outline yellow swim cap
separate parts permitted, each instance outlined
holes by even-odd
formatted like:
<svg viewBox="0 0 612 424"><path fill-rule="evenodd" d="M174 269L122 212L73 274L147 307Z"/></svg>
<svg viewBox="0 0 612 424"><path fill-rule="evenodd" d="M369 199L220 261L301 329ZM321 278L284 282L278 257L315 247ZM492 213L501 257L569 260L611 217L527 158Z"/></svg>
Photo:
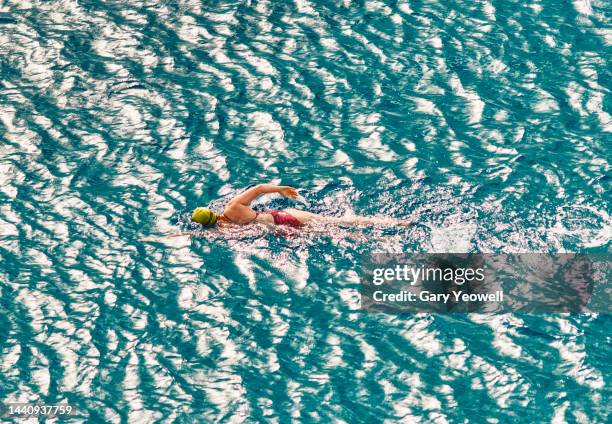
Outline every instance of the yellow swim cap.
<svg viewBox="0 0 612 424"><path fill-rule="evenodd" d="M218 219L218 215L209 209L203 207L199 207L194 210L191 218L193 222L196 222L204 226L212 226L216 223Z"/></svg>

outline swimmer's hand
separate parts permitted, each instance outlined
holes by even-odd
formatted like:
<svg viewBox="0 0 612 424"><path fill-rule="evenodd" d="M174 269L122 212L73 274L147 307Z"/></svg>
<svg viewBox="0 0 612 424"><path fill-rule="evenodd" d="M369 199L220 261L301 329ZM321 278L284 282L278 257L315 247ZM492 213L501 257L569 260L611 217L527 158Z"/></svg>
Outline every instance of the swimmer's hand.
<svg viewBox="0 0 612 424"><path fill-rule="evenodd" d="M278 193L285 197L291 198L294 199L298 197L298 194L296 189L292 187L288 186L279 186L278 189Z"/></svg>

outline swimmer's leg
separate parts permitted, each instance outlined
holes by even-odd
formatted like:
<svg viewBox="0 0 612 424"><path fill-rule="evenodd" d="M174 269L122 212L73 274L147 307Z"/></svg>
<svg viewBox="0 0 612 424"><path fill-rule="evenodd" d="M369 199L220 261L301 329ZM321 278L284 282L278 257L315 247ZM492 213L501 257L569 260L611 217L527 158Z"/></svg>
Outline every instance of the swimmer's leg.
<svg viewBox="0 0 612 424"><path fill-rule="evenodd" d="M324 222L328 222L333 224L344 225L367 226L384 226L388 227L403 226L407 226L411 225L411 221L386 217L360 216L344 216L342 217L322 217Z"/></svg>
<svg viewBox="0 0 612 424"><path fill-rule="evenodd" d="M390 227L411 225L412 221L411 220L390 218L386 217L351 216L335 217L328 217L296 209L286 209L287 212L291 214L304 224L320 222L335 225L373 226L385 226Z"/></svg>

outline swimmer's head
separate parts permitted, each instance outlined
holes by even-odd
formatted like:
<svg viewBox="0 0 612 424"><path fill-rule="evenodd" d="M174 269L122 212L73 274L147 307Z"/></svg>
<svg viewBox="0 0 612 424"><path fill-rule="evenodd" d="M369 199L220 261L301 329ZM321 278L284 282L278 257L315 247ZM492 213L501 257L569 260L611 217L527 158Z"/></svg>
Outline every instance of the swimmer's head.
<svg viewBox="0 0 612 424"><path fill-rule="evenodd" d="M196 222L206 227L214 226L219 218L217 214L208 208L198 207L193 211L191 219L194 222Z"/></svg>

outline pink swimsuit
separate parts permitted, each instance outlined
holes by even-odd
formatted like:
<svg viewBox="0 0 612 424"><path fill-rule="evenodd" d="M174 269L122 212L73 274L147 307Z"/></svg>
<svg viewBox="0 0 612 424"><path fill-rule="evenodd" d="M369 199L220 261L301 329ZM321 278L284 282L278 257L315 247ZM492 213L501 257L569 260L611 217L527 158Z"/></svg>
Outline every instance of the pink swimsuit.
<svg viewBox="0 0 612 424"><path fill-rule="evenodd" d="M272 215L275 225L279 225L290 226L298 228L304 226L299 220L289 213L285 211L281 210L270 210L272 211L260 212L255 211L256 215L253 219L245 224L248 224L254 222L260 214L268 214Z"/></svg>
<svg viewBox="0 0 612 424"><path fill-rule="evenodd" d="M298 228L304 225L295 217L289 213L285 211L281 210L272 210L267 212L267 213L271 214L274 220L275 225L283 225L290 226Z"/></svg>

